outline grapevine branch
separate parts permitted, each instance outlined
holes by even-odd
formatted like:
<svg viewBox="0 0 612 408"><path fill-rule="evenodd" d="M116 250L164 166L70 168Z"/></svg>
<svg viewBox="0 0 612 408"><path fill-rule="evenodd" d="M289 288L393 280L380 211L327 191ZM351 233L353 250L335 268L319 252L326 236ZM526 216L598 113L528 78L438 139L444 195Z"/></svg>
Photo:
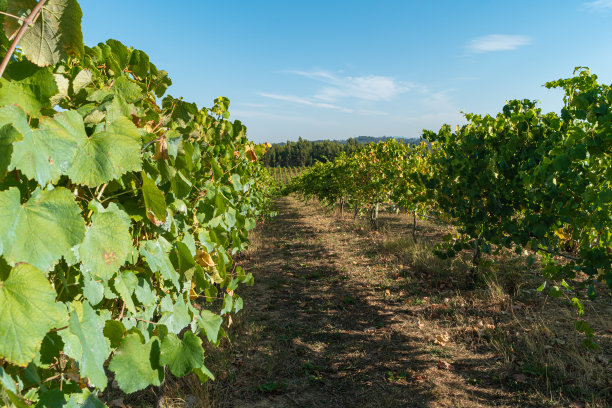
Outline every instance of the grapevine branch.
<svg viewBox="0 0 612 408"><path fill-rule="evenodd" d="M0 14L8 16L14 18L18 20L24 21L25 19L21 17L11 14L6 12L0 11Z"/></svg>
<svg viewBox="0 0 612 408"><path fill-rule="evenodd" d="M24 19L23 18L23 23L12 42L9 48L0 65L0 78L1 78L7 66L9 61L15 50L19 42L25 33L28 28L34 24L34 22L39 15L46 0L40 0L36 5L30 14Z"/></svg>

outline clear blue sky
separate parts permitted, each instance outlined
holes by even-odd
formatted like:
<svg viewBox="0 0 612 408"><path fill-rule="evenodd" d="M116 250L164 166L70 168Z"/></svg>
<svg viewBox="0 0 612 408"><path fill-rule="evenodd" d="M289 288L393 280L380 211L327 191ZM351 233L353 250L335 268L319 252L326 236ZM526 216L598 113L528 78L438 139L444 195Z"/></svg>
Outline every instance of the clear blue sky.
<svg viewBox="0 0 612 408"><path fill-rule="evenodd" d="M544 111L558 111L561 106L561 94L541 87L547 81L571 76L574 66L589 66L603 82L612 83L612 0L502 1L412 1L408 0L346 1L320 0L298 1L230 1L183 0L172 3L155 0L81 0L85 44L93 45L112 37L146 52L159 69L166 69L173 81L169 94L210 107L215 97L230 97L232 118L241 120L247 125L249 138L257 142L295 140L300 136L306 139L343 139L361 135L419 137L423 128L438 130L443 123L462 124L462 112L497 113L508 99L521 98L538 99Z"/></svg>

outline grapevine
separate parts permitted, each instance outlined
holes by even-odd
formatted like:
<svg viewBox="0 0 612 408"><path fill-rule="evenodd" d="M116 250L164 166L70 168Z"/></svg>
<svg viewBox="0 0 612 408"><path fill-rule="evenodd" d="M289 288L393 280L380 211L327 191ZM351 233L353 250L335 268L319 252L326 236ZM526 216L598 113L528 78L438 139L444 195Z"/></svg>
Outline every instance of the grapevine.
<svg viewBox="0 0 612 408"><path fill-rule="evenodd" d="M202 382L215 377L204 362L203 339L215 345L225 336L230 315L244 308L238 286L253 284L253 277L234 262L234 255L248 247L248 233L269 210L270 176L258 161L267 148L248 141L243 123L229 120L229 100L220 96L209 109L164 94L172 82L166 72L157 68L143 51L130 48L113 39L89 48L82 43L80 8L76 0L12 1L4 12L14 16L28 15L29 27L19 25L19 20L3 14L4 32L0 33L0 45L8 60L0 86L0 390L17 407L32 405L102 406L97 396L113 378L126 394L161 383L167 371L180 377L194 372ZM17 40L20 52L11 56Z"/></svg>

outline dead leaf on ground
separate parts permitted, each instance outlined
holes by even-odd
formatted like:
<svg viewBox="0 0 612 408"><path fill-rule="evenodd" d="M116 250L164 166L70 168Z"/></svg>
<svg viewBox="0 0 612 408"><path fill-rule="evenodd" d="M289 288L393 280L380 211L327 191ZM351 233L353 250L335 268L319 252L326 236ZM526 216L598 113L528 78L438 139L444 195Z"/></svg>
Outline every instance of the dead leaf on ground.
<svg viewBox="0 0 612 408"><path fill-rule="evenodd" d="M437 365L438 368L441 369L446 370L450 370L452 369L452 365L451 364L447 362L442 360L438 360Z"/></svg>
<svg viewBox="0 0 612 408"><path fill-rule="evenodd" d="M449 335L447 333L437 334L433 344L441 345L442 346L446 344L450 339Z"/></svg>

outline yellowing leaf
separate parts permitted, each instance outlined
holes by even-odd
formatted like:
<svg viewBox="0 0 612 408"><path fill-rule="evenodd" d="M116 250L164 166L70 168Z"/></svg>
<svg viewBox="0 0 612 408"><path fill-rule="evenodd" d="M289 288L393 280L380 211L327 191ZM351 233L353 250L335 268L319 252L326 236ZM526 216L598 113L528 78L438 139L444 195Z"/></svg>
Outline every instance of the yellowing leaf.
<svg viewBox="0 0 612 408"><path fill-rule="evenodd" d="M250 146L245 148L245 156L250 160L253 162L257 161L257 157L254 151L253 147Z"/></svg>
<svg viewBox="0 0 612 408"><path fill-rule="evenodd" d="M196 284L195 281L192 281L192 286L191 284L190 292L189 296L190 300L194 300L198 298L198 293L195 292L195 288Z"/></svg>
<svg viewBox="0 0 612 408"><path fill-rule="evenodd" d="M569 236L564 232L562 228L558 228L555 232L555 233L560 239L566 241L564 240L568 240L572 237L570 236Z"/></svg>
<svg viewBox="0 0 612 408"><path fill-rule="evenodd" d="M195 259L197 263L204 267L209 267L214 268L215 264L211 256L208 252L200 250L198 250L194 259Z"/></svg>

